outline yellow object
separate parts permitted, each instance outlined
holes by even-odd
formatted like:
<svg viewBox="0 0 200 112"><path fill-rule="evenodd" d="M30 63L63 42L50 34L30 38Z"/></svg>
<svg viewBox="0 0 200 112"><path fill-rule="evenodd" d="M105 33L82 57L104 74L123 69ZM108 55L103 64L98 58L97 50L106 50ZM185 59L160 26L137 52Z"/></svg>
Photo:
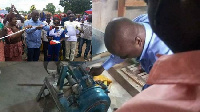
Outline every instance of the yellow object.
<svg viewBox="0 0 200 112"><path fill-rule="evenodd" d="M109 86L112 82L112 81L103 75L102 74L98 76L94 76L93 79L95 81L99 81L103 82L106 86Z"/></svg>

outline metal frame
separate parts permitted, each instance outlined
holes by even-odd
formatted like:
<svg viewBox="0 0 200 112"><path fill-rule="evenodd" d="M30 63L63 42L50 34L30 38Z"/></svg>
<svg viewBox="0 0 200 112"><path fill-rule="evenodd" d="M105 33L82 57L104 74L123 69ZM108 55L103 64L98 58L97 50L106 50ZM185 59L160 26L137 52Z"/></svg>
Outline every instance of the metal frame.
<svg viewBox="0 0 200 112"><path fill-rule="evenodd" d="M43 94L45 89L49 89L47 90L51 93L50 94L52 97L57 107L60 112L65 112L65 109L64 108L59 101L58 96L59 95L56 91L51 83L53 79L52 75L51 77L46 77L44 80L44 84L41 89L38 95L37 96L36 100L38 103L41 98L42 94Z"/></svg>

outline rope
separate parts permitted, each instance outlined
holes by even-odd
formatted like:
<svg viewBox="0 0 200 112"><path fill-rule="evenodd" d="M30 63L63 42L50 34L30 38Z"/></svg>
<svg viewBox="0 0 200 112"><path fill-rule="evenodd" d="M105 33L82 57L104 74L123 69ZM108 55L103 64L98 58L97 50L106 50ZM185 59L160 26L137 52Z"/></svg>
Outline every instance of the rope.
<svg viewBox="0 0 200 112"><path fill-rule="evenodd" d="M25 31L25 30L29 28L25 28L23 29L11 34L4 37L0 37L0 41L1 40L5 38L9 37L21 32ZM62 28L64 26L58 26L56 27ZM32 26L32 28L36 27L38 26ZM44 26L46 26L45 24Z"/></svg>
<svg viewBox="0 0 200 112"><path fill-rule="evenodd" d="M1 37L0 40L4 39L5 38L9 37L21 32L25 31L27 28L23 29L11 34L4 37Z"/></svg>

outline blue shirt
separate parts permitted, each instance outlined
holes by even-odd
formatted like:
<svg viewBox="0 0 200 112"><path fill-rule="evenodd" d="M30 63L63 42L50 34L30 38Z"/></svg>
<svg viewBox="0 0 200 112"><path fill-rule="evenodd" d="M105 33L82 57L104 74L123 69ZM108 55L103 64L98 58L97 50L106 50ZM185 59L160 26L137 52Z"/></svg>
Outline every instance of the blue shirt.
<svg viewBox="0 0 200 112"><path fill-rule="evenodd" d="M41 31L43 30L37 30L36 27L41 25L45 25L43 22L39 21L39 20L35 22L31 19L30 20L24 23L24 25L25 27L29 25L33 26L31 27L33 28L25 30L27 34L26 39L27 47L30 48L40 48L41 44ZM49 31L50 27L49 29L49 26L44 26L43 29L47 31Z"/></svg>
<svg viewBox="0 0 200 112"><path fill-rule="evenodd" d="M144 26L146 31L146 36L143 50L141 56L136 59L141 63L142 68L146 71L145 72L149 73L154 63L157 59L156 53L157 54L172 54L172 52L167 46L152 30L149 23L148 16L147 14L144 14L139 16L132 20L135 22L138 22ZM102 66L103 66L106 71L116 64L123 62L125 60L115 55L111 55L109 59L108 60L104 62Z"/></svg>

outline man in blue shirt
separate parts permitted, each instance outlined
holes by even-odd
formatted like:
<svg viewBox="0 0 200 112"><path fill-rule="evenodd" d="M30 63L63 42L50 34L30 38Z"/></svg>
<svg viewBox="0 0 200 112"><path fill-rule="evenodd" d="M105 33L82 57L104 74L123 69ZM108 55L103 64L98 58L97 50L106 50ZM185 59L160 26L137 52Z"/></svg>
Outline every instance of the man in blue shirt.
<svg viewBox="0 0 200 112"><path fill-rule="evenodd" d="M137 17L132 21L125 18L119 18L115 19L108 24L105 31L105 35L104 38L105 44L108 50L112 54L109 59L105 61L103 65L99 67L95 67L91 68L90 73L92 75L100 75L104 70L108 70L109 69L116 64L123 62L125 58L136 58L140 62L142 67L145 71L145 72L149 73L154 63L157 59L156 53L157 54L172 54L172 51L165 45L163 41L160 40L157 36L152 30L149 24L148 15L145 14Z"/></svg>
<svg viewBox="0 0 200 112"><path fill-rule="evenodd" d="M45 26L44 23L38 20L39 16L39 15L38 11L34 10L33 10L31 14L32 18L31 20L30 18L30 20L26 22L24 26L27 27L25 26L31 25L32 27L31 29L27 29L26 32L27 34L26 41L28 49L28 61L38 61L39 59L40 54L41 38L41 33L42 29L47 30L45 31L49 31L49 26Z"/></svg>

